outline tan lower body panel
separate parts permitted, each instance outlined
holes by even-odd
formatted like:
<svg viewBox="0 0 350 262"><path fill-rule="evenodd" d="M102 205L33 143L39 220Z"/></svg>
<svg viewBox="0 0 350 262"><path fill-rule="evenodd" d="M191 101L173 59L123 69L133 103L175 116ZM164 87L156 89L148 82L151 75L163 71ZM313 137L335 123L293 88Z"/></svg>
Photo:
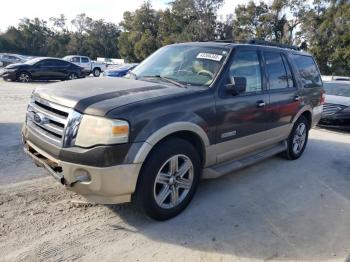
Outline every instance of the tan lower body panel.
<svg viewBox="0 0 350 262"><path fill-rule="evenodd" d="M67 188L85 197L88 201L103 204L111 204L116 203L129 202L132 194L135 190L138 176L141 168L141 164L128 164L101 168L75 164L59 161L59 164L62 168L64 177L69 183L73 183L71 187ZM87 179L87 181L78 182L74 183L82 177Z"/></svg>
<svg viewBox="0 0 350 262"><path fill-rule="evenodd" d="M73 191L83 196L87 201L102 204L109 204L129 202L136 188L137 179L141 168L141 163L119 165L108 167L96 167L71 163L58 160L45 152L33 144L29 141L27 141L28 145L38 153L44 157L40 161L47 163L44 166L54 178L63 177L68 190ZM51 163L62 168L62 172L56 173L50 167Z"/></svg>
<svg viewBox="0 0 350 262"><path fill-rule="evenodd" d="M275 128L255 134L247 136L240 138L234 139L214 145L210 146L212 152L216 152L216 163L221 163L233 159L237 158L263 148L274 144L287 138L289 135L294 124L289 124L279 127Z"/></svg>

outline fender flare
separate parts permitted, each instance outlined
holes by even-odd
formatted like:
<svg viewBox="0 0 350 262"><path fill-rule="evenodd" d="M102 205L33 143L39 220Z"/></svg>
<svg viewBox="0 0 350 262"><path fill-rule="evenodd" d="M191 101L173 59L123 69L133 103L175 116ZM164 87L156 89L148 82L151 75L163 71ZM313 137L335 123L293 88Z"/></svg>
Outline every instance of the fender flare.
<svg viewBox="0 0 350 262"><path fill-rule="evenodd" d="M196 124L189 122L175 122L177 123L172 123L165 126L161 128L154 133L150 136L146 140L138 151L134 159L133 163L143 163L150 152L157 143L166 137L174 133L182 131L189 131L194 133L198 135L201 139L203 143L205 151L210 145L209 139L205 131L201 127ZM203 153L206 154L206 152Z"/></svg>
<svg viewBox="0 0 350 262"><path fill-rule="evenodd" d="M302 107L294 117L292 121L293 125L303 113L307 111L311 113L311 122L313 121L312 116L313 116L312 111L313 113L312 107L310 105L306 105Z"/></svg>

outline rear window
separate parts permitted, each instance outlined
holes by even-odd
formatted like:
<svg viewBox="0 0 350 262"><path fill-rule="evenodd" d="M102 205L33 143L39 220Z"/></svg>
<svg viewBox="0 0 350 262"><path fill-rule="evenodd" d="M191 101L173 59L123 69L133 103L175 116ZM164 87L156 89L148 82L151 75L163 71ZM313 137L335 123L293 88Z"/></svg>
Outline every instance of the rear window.
<svg viewBox="0 0 350 262"><path fill-rule="evenodd" d="M322 83L320 75L317 67L314 60L311 56L299 55L292 55L294 62L297 67L304 86L306 88L321 87Z"/></svg>

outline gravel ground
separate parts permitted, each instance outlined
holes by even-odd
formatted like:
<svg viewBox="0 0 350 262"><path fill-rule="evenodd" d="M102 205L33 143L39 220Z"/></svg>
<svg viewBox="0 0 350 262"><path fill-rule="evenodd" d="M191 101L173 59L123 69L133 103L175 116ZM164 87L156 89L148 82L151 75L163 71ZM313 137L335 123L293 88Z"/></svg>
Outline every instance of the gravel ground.
<svg viewBox="0 0 350 262"><path fill-rule="evenodd" d="M66 190L45 173L42 169L36 168L22 152L20 137L20 129L28 99L32 90L37 84L6 83L0 80L0 261L154 261L240 261L265 260L344 261L350 258L350 134L346 133L316 129L311 131L309 143L303 157L296 161L288 161L275 156L260 163L216 180L202 181L193 202L180 216L165 222L155 222L138 213L132 204L114 205L98 205L80 204L78 196Z"/></svg>

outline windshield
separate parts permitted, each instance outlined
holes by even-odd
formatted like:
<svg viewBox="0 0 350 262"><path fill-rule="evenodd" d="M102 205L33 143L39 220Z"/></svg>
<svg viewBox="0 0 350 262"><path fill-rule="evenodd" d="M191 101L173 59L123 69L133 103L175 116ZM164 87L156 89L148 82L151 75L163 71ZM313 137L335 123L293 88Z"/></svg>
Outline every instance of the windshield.
<svg viewBox="0 0 350 262"><path fill-rule="evenodd" d="M329 82L325 82L324 85L325 93L329 95L333 95L340 96L350 97L350 83Z"/></svg>
<svg viewBox="0 0 350 262"><path fill-rule="evenodd" d="M42 60L44 58L33 58L35 59L31 59L25 62L26 63L24 64L33 65L38 62Z"/></svg>
<svg viewBox="0 0 350 262"><path fill-rule="evenodd" d="M172 45L161 48L145 60L133 70L133 74L137 79L141 79L154 76L154 77L171 79L183 84L190 85L201 85L208 86L212 83L223 64L229 52L229 49L216 47L208 47L189 45Z"/></svg>

